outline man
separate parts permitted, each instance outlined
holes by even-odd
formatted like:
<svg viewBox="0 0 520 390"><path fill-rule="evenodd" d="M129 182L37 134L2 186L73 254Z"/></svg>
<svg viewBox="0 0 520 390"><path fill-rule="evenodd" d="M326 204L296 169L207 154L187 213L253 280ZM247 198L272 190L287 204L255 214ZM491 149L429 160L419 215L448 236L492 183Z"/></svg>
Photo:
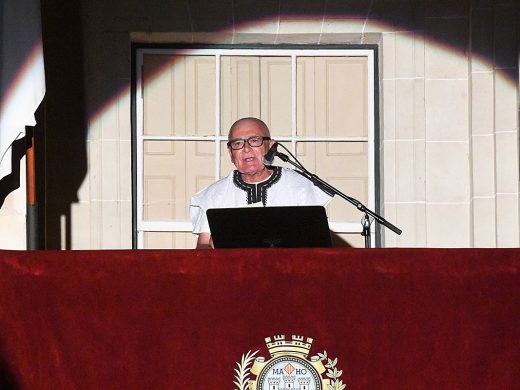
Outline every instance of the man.
<svg viewBox="0 0 520 390"><path fill-rule="evenodd" d="M259 119L248 117L237 120L231 127L228 136L228 150L232 162L236 168L231 174L207 187L193 196L190 205L190 214L193 226L193 233L198 235L197 249L212 248L210 231L206 215L207 210L213 208L246 207L251 206L290 206L313 205L325 205L330 201L331 197L314 185L308 179L289 169L277 167L266 167L263 162L263 157L275 142L270 137L270 133L266 124Z"/></svg>

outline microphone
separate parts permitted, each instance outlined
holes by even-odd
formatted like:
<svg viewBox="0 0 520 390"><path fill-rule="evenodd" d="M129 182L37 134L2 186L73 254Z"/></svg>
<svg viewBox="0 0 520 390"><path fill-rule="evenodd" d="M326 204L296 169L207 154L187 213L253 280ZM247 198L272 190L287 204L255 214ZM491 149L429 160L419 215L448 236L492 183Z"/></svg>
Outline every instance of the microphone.
<svg viewBox="0 0 520 390"><path fill-rule="evenodd" d="M263 161L264 165L268 166L272 166L274 159L274 158L277 154L277 152L278 142L275 142L264 156L263 159Z"/></svg>

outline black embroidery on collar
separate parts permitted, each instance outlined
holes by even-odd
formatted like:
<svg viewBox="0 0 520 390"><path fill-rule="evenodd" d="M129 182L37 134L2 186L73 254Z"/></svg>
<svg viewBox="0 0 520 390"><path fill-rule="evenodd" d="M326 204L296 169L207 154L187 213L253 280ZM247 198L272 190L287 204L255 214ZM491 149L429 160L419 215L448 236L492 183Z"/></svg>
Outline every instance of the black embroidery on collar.
<svg viewBox="0 0 520 390"><path fill-rule="evenodd" d="M243 180L238 170L235 170L233 174L233 183L239 188L245 191L247 195L247 204L251 204L256 203L261 201L265 207L267 204L267 189L273 185L280 180L282 171L280 167L273 167L271 176L264 181L257 184L252 183L248 183Z"/></svg>

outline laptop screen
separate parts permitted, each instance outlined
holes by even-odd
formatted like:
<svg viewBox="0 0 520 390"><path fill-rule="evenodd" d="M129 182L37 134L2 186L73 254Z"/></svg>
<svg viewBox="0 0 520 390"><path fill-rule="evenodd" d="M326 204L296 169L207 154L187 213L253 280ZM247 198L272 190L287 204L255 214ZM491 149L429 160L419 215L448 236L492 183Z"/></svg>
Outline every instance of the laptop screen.
<svg viewBox="0 0 520 390"><path fill-rule="evenodd" d="M286 206L282 207L257 207L235 208L220 208L207 210L207 215L213 242L215 248L258 248L267 247L290 248L315 247L331 247L331 239L325 210L323 206Z"/></svg>

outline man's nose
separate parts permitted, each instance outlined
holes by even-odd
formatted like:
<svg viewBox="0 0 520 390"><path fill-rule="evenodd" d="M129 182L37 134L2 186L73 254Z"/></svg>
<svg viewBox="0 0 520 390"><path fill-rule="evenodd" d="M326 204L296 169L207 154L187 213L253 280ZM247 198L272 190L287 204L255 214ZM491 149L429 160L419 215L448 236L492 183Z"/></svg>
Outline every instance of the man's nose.
<svg viewBox="0 0 520 390"><path fill-rule="evenodd" d="M250 145L248 141L247 140L244 144L244 152L248 152L251 151L252 147Z"/></svg>

